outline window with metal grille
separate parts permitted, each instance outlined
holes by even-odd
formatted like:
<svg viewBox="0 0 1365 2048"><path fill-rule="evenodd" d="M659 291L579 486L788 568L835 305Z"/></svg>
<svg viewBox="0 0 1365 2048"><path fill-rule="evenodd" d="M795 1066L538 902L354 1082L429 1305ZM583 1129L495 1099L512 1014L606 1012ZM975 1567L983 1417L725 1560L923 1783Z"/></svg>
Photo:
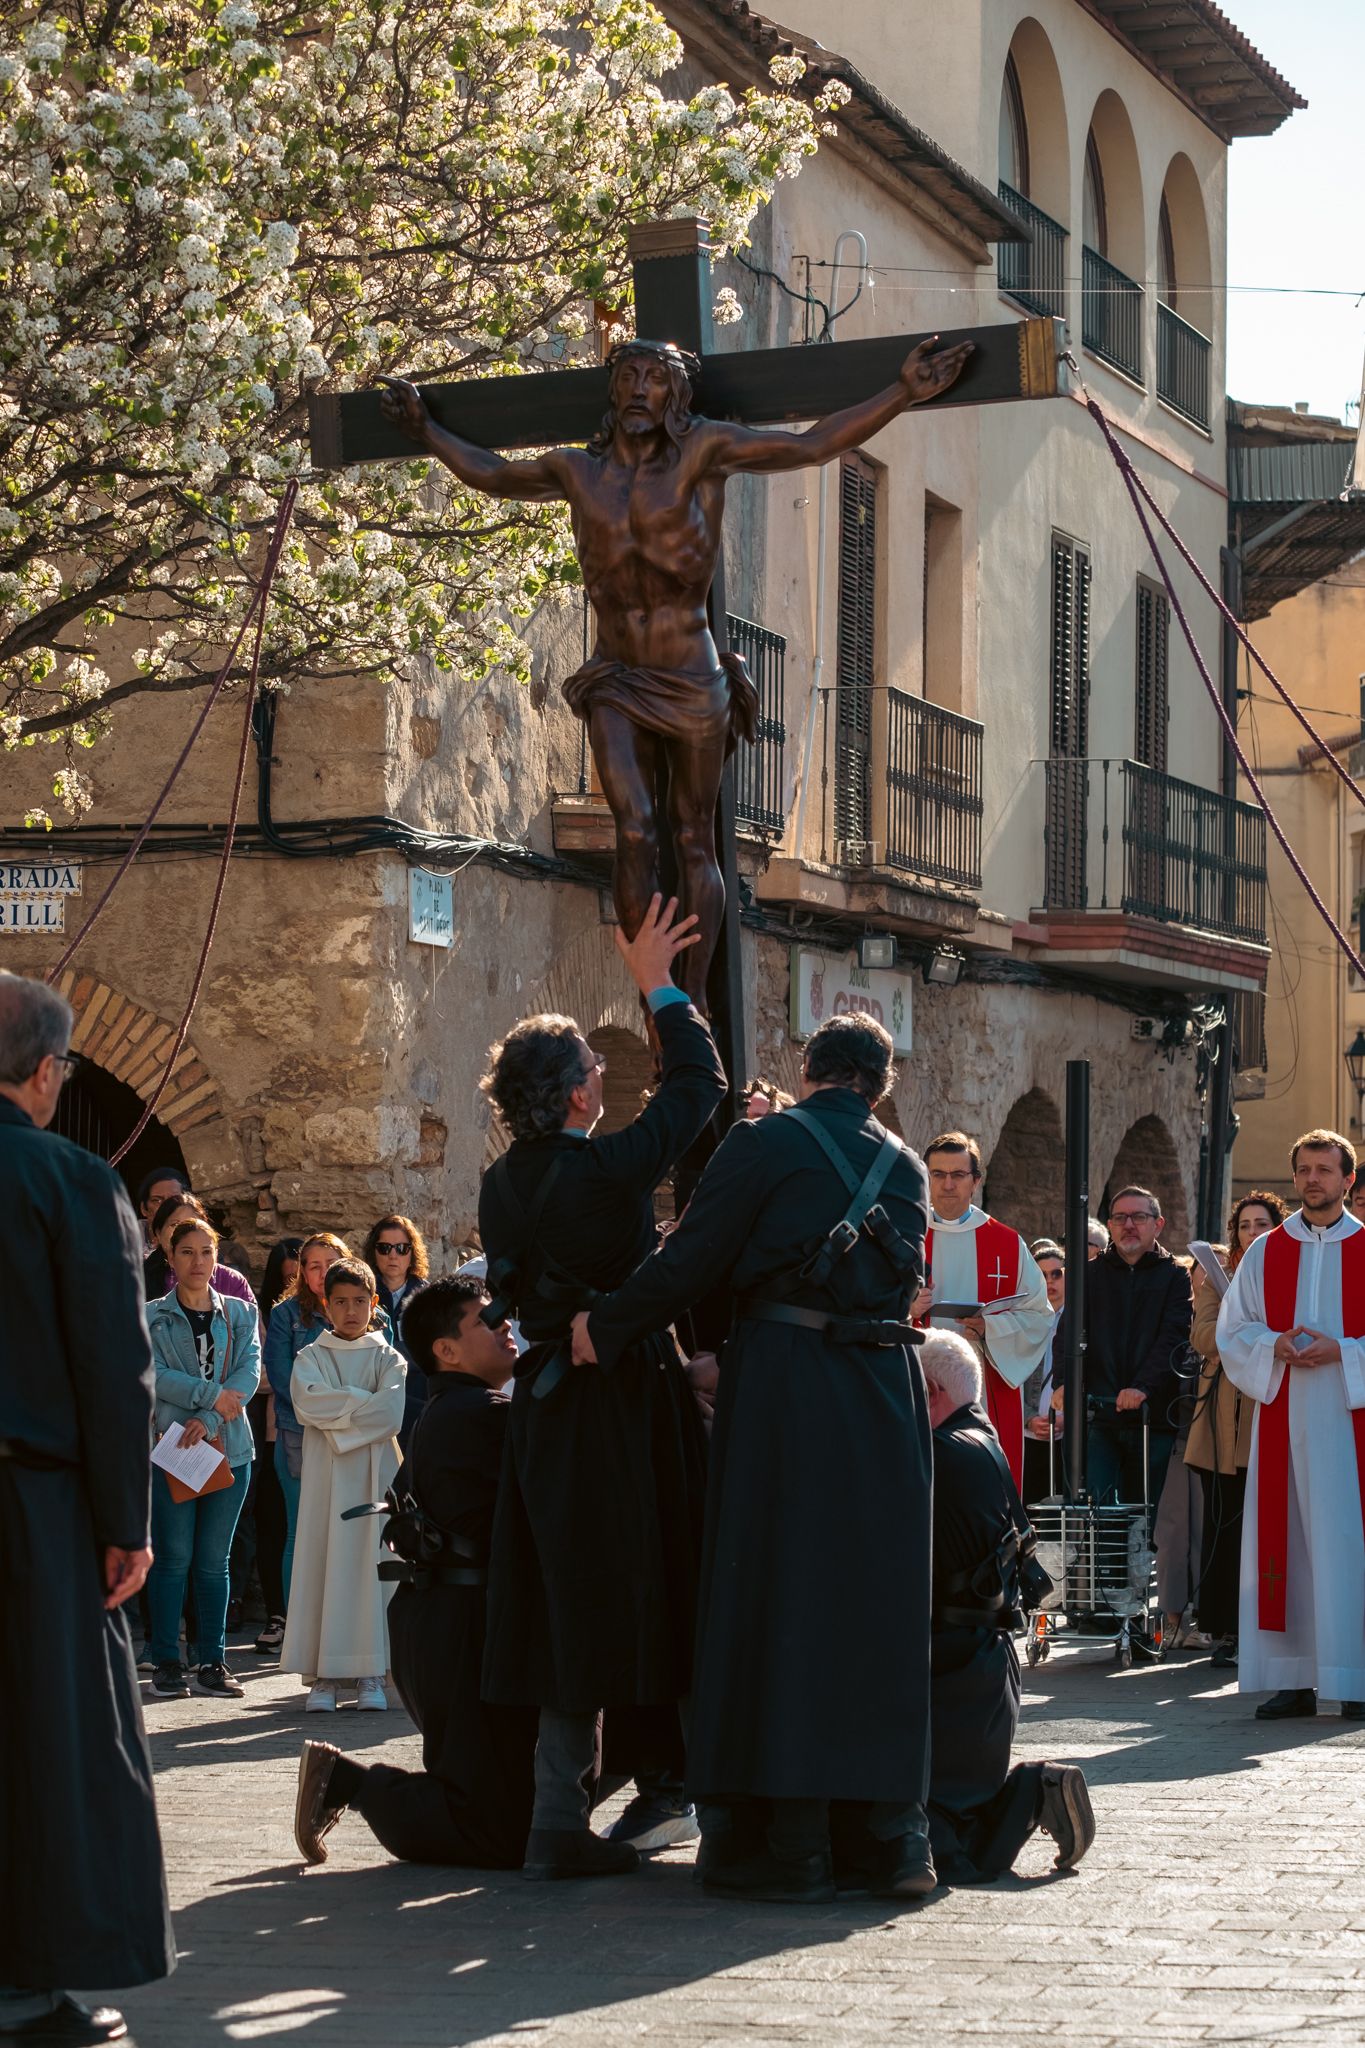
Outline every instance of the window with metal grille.
<svg viewBox="0 0 1365 2048"><path fill-rule="evenodd" d="M1168 764L1167 741L1169 710L1168 658L1169 622L1169 602L1165 592L1146 578L1138 578L1135 675L1135 724L1134 759L1165 774Z"/></svg>
<svg viewBox="0 0 1365 2048"><path fill-rule="evenodd" d="M1084 908L1086 901L1086 840L1090 595L1091 565L1088 549L1069 537L1054 532L1051 553L1051 598L1049 759L1047 781L1046 862L1046 902L1061 907Z"/></svg>
<svg viewBox="0 0 1365 2048"><path fill-rule="evenodd" d="M873 700L875 659L877 469L863 457L852 453L841 461L837 655L835 699L836 745L834 802L835 842L866 847L872 830L871 773Z"/></svg>

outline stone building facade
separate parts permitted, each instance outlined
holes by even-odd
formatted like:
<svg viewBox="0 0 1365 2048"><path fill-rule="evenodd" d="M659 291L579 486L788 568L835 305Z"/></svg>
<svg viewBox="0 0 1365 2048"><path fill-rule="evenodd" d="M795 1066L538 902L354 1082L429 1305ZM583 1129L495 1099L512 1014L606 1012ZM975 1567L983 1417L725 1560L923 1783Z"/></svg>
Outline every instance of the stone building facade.
<svg viewBox="0 0 1365 2048"><path fill-rule="evenodd" d="M894 936L910 1041L887 1113L911 1143L958 1124L981 1140L990 1205L1030 1235L1061 1225L1065 1062L1093 1061L1091 1202L1129 1178L1159 1189L1177 1246L1194 1226L1203 1113L1198 1019L1223 991L1259 988L1268 951L1258 936L1201 921L1163 890L1176 869L1160 829L1135 892L1107 869L1112 765L1115 850L1174 778L1148 760L1146 811L1120 813L1147 563L1110 462L1078 403L1067 400L898 420L858 464L828 472L823 531L816 474L743 481L730 493L725 555L730 608L767 666L763 799L749 801L740 850L748 1065L790 1086L800 1063L792 958L814 948L841 974L861 935ZM328 1226L354 1237L390 1206L415 1216L443 1266L473 1239L479 1175L499 1141L478 1086L490 1045L527 1013L566 1011L608 1057L608 1122L632 1115L649 1070L638 1009L613 947L607 820L558 684L580 661L586 622L572 607L536 621L531 690L499 677L455 691L419 662L403 682L303 686L273 707L203 989L172 1081L125 1171L180 1159L257 1258L277 1235ZM1132 376L1084 347L1080 276L1043 277L1029 207L1081 249L1088 123L1108 157L1115 254L1152 280L1171 216L1187 261L1221 281L1225 156L1232 137L1276 125L1293 95L1233 32L1212 31L1224 76L1214 115L1150 53L1075 0L929 11L889 99L885 0L866 0L840 16L846 56L795 36L813 71L852 85L837 137L761 219L744 261L725 268L747 311L729 346L814 344L813 302L837 315L839 338L1036 313L1046 297L1133 452L1202 563L1215 572L1222 534L1221 309L1203 346L1203 423L1163 394L1157 292L1144 297L1145 369ZM241 723L228 692L145 848L63 978L91 1066L63 1114L108 1152L152 1096L189 991L211 897ZM16 821L45 795L42 750L8 756L0 857L55 851L84 863L84 894L67 902L68 939L150 806L197 708L174 696L130 701L89 763L95 803L85 824L36 847ZM786 34L731 0L669 0L692 75L758 82ZM1212 716L1171 636L1168 762L1216 807L1220 761ZM451 873L453 944L435 949L408 936L412 867ZM1002 180L1002 108L1011 76L1034 141L1038 204ZM0 964L41 975L61 958L62 935L0 930ZM1082 773L1080 865L1059 883L1056 803ZM1059 661L1088 709L1055 770ZM848 617L860 574L867 676L849 672ZM838 282L838 238L849 229L870 249ZM1079 548L1089 566L1060 610L1057 577ZM915 124L943 116L954 158ZM959 979L926 979L944 950Z"/></svg>

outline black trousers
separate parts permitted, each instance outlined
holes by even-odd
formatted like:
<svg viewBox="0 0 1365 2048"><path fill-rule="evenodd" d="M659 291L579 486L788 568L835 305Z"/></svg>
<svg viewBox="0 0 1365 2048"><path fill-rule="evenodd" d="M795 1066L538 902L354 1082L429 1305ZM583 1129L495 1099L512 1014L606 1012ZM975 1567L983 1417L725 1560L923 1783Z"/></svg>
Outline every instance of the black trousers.
<svg viewBox="0 0 1365 2048"><path fill-rule="evenodd" d="M930 1841L940 1878L951 1885L987 1881L1008 1871L1036 1826L1043 1766L1010 1764L1010 1752L1018 1720L1020 1697L1019 1667L1012 1639L996 1629L937 1628L932 1637Z"/></svg>
<svg viewBox="0 0 1365 2048"><path fill-rule="evenodd" d="M485 1704L479 1696L484 1644L484 1591L480 1588L400 1585L388 1610L392 1674L403 1701L423 1736L423 1770L411 1773L389 1765L339 1767L339 1789L391 1855L404 1860L513 1870L523 1863L532 1810L538 1710Z"/></svg>
<svg viewBox="0 0 1365 2048"><path fill-rule="evenodd" d="M1229 1474L1201 1471L1204 1505L1200 1579L1197 1604L1200 1628L1216 1637L1236 1637L1239 1631L1240 1571L1246 1480L1245 1469Z"/></svg>

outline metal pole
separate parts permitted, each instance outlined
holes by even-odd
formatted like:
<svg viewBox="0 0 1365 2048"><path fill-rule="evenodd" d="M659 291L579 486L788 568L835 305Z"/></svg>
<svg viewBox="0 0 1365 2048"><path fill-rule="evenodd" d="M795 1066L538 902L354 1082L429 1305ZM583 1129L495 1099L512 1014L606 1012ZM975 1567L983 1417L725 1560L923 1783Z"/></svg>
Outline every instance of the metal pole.
<svg viewBox="0 0 1365 2048"><path fill-rule="evenodd" d="M1074 1501L1084 1492L1086 1417L1084 1371L1087 1325L1085 1273L1088 1256L1089 1195L1088 1191L1090 1062L1082 1059L1066 1062L1066 1192L1065 1196L1067 1288L1066 1337L1064 1363L1066 1478L1068 1498Z"/></svg>

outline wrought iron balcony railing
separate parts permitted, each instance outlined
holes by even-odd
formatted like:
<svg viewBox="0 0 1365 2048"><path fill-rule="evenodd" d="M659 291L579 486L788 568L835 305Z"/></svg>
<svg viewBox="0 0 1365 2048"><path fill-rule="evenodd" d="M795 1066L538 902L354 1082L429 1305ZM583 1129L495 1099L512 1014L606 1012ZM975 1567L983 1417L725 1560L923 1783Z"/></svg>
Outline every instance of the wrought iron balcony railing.
<svg viewBox="0 0 1365 2048"><path fill-rule="evenodd" d="M779 837L785 827L785 637L742 617L727 615L729 647L744 658L759 696L758 738L752 748L741 743L736 753L736 816L739 823Z"/></svg>
<svg viewBox="0 0 1365 2048"><path fill-rule="evenodd" d="M1035 313L1064 319L1066 315L1066 254L1067 230L1004 181L999 182L999 198L1031 228L1032 240L1026 243L1000 243L997 248L998 276L1000 287Z"/></svg>
<svg viewBox="0 0 1365 2048"><path fill-rule="evenodd" d="M1058 758L1046 761L1045 907L1058 910L1118 910L1251 943L1264 943L1266 934L1266 819L1260 808L1132 761Z"/></svg>
<svg viewBox="0 0 1365 2048"><path fill-rule="evenodd" d="M1135 380L1142 381L1143 288L1095 250L1085 245L1082 250L1082 339L1085 347Z"/></svg>
<svg viewBox="0 0 1365 2048"><path fill-rule="evenodd" d="M1157 394L1164 402L1202 428L1208 429L1211 417L1210 386L1211 341L1168 307L1159 303L1157 310Z"/></svg>
<svg viewBox="0 0 1365 2048"><path fill-rule="evenodd" d="M981 882L983 726L978 722L896 688L869 691L866 746L857 751L831 733L833 691L822 692L821 861L844 867L876 867L977 891ZM884 713L872 711L872 699L884 700Z"/></svg>

